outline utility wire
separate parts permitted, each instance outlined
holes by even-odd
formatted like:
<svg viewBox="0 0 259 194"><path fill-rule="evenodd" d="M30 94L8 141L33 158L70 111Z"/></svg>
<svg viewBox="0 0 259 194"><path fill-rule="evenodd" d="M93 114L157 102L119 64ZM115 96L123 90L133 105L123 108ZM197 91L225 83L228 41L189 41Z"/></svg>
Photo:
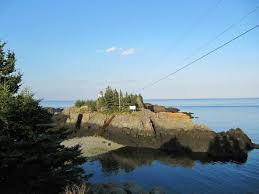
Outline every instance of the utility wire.
<svg viewBox="0 0 259 194"><path fill-rule="evenodd" d="M194 32L197 28L199 26L204 22L204 18L208 18L208 16L210 16L214 11L215 10L218 8L223 1L224 0L218 0L214 5L207 10L201 15L200 16L192 26L194 27L190 27L184 34L185 35L181 37L179 41L177 41L178 43L178 48L180 43L181 44L187 40L189 35Z"/></svg>
<svg viewBox="0 0 259 194"><path fill-rule="evenodd" d="M259 24L258 24L242 33L230 40L221 45L205 54L189 63L188 63L175 71L161 78L160 79L150 83L151 84L148 84L142 88L138 90L138 92L143 90L154 85L163 80L168 78L169 77L186 68L190 66L196 62L204 58L213 53L229 44L239 38L250 32L259 27Z"/></svg>
<svg viewBox="0 0 259 194"><path fill-rule="evenodd" d="M243 21L249 16L257 11L258 11L259 7L259 6L256 6L256 8L250 11L241 18L236 22L227 27L227 28L218 34L216 36L199 47L187 57L186 57L181 61L184 62L192 58L192 56L194 56L198 53L203 49L207 47L213 42L222 36L227 32Z"/></svg>
<svg viewBox="0 0 259 194"><path fill-rule="evenodd" d="M179 37L179 38L176 42L176 44L179 45L175 47L181 47L183 43L187 40L189 35L194 32L197 28L199 26L203 23L205 18L207 18L221 5L224 0L217 0L215 4L207 9L207 10L203 12L203 14L198 17L191 27L189 27L187 31L184 34L183 32L183 36ZM188 57L184 59L183 62L188 59L191 57ZM166 58L168 57L168 53L163 57ZM170 49L169 47L168 49Z"/></svg>
<svg viewBox="0 0 259 194"><path fill-rule="evenodd" d="M192 56L187 57L182 60L185 61L189 59L194 55L203 49L207 47L213 42L219 38L227 32L233 28L244 20L249 16L254 13L259 9L259 6L257 6L257 7L249 12L241 18L236 22L227 27L227 28L218 34L213 38L210 40L206 42L190 55Z"/></svg>

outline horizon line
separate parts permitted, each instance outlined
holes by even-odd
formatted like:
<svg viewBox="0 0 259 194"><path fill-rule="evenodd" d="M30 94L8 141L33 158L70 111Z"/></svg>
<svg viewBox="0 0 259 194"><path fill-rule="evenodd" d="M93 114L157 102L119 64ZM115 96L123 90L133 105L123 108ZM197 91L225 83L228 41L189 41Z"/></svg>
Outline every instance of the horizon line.
<svg viewBox="0 0 259 194"><path fill-rule="evenodd" d="M210 98L144 98L144 100L214 100L219 99L217 100L223 99L221 100L226 99L259 99L259 97L212 97ZM71 100L61 99L49 99L39 98L39 100L44 101L70 101L83 100L85 99L75 99Z"/></svg>

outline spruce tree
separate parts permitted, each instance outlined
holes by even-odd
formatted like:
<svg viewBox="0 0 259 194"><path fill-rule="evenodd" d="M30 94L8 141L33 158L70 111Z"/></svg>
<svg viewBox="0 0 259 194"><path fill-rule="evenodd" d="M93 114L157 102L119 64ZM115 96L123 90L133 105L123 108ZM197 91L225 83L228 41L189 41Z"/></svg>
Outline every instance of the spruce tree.
<svg viewBox="0 0 259 194"><path fill-rule="evenodd" d="M119 94L117 90L115 89L113 92L114 107L114 111L118 111L119 109Z"/></svg>
<svg viewBox="0 0 259 194"><path fill-rule="evenodd" d="M104 96L106 109L109 111L113 111L114 107L114 100L115 102L114 97L114 93L111 87L109 86L108 86L105 91L105 92Z"/></svg>
<svg viewBox="0 0 259 194"><path fill-rule="evenodd" d="M4 44L1 44L1 72L0 93L0 183L1 193L58 193L62 191L66 185L81 182L84 178L83 171L80 166L86 159L80 156L80 151L78 146L70 148L64 147L61 143L70 133L65 129L60 129L54 126L52 122L52 115L39 105L39 101L34 99L32 94L26 90L19 93L17 91L20 86L21 76L19 73L15 74L15 61L14 54L4 54L3 49Z"/></svg>
<svg viewBox="0 0 259 194"><path fill-rule="evenodd" d="M5 45L6 44L0 41L0 84L2 84L6 86L8 86L10 92L15 93L17 92L21 84L21 77L22 77L21 73L17 72L16 73L15 64L16 60L14 52L8 51L6 52L4 49Z"/></svg>

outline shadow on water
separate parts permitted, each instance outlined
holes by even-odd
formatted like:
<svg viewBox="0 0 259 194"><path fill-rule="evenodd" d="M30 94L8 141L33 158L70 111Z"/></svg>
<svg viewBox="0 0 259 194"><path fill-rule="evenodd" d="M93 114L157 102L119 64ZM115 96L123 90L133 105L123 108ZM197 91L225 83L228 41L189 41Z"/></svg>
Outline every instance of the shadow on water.
<svg viewBox="0 0 259 194"><path fill-rule="evenodd" d="M202 164L212 163L216 162L227 163L227 162L231 163L242 164L246 162L246 160L239 161L231 160L217 160L210 158L207 154L203 153L192 153L184 154L180 153L172 155L157 149L143 148L128 147L124 147L92 158L93 161L99 161L101 165L102 172L106 175L119 172L119 170L123 170L126 172L130 172L139 167L143 166L147 166L151 165L153 161L157 161L168 166L177 167L192 168L195 164L196 161L198 161Z"/></svg>

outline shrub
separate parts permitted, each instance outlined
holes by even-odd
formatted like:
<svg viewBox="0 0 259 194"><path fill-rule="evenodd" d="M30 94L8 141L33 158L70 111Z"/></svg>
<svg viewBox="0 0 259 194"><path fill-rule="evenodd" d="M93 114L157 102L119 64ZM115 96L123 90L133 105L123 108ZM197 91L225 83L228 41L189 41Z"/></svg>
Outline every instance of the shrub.
<svg viewBox="0 0 259 194"><path fill-rule="evenodd" d="M78 100L75 102L75 106L79 108L86 105L86 101L82 100Z"/></svg>
<svg viewBox="0 0 259 194"><path fill-rule="evenodd" d="M96 105L96 101L94 100L86 100L85 103L86 107L87 105L88 107L91 111L96 111L97 109Z"/></svg>
<svg viewBox="0 0 259 194"><path fill-rule="evenodd" d="M96 111L97 109L96 101L94 100L77 100L75 103L75 107L79 108L83 106L87 106L88 107L90 111Z"/></svg>

